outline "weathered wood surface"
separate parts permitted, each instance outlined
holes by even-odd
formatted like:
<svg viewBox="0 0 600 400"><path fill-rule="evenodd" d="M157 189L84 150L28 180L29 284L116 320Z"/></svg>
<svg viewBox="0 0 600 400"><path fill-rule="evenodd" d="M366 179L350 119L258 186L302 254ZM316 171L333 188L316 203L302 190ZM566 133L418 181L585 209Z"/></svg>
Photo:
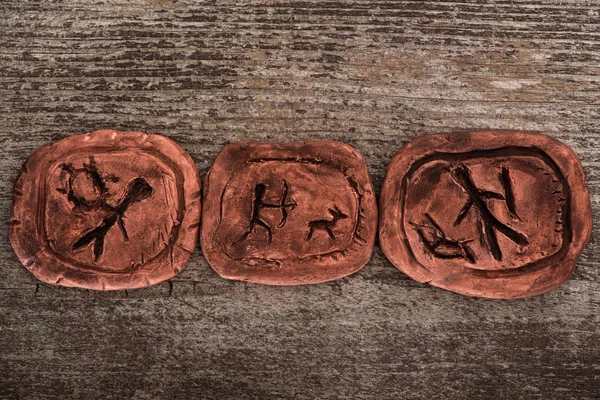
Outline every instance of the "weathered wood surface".
<svg viewBox="0 0 600 400"><path fill-rule="evenodd" d="M198 2L190 0L44 1L3 0L0 4L0 140L2 144L0 201L0 397L11 399L71 398L362 399L518 399L591 399L600 397L600 290L599 286L600 246L595 232L571 280L553 292L526 300L494 301L469 298L416 283L392 267L377 247L371 262L357 274L332 283L301 287L273 287L222 280L211 270L197 250L186 270L172 282L142 290L104 293L40 285L18 262L7 241L11 186L25 157L36 147L55 139L103 128L164 134L188 150L204 174L223 145L236 140L287 141L320 138L340 139L354 146L365 156L377 191L381 187L385 166L401 145L417 135L471 128L537 129L559 138L574 148L583 161L593 202L595 227L600 221L600 3L592 0L388 1L224 1Z"/></svg>

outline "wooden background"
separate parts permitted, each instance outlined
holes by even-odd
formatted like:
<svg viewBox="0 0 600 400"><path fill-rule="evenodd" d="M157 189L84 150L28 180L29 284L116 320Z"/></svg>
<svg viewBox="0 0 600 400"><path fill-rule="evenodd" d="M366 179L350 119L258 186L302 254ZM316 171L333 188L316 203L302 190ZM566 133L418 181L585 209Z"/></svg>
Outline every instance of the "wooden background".
<svg viewBox="0 0 600 400"><path fill-rule="evenodd" d="M12 185L22 162L36 147L56 139L103 128L159 133L175 140L190 153L204 175L222 146L237 140L273 142L325 138L348 142L365 156L377 191L381 186L386 165L399 147L417 135L463 129L496 128L536 130L555 136L574 148L584 164L593 203L595 229L600 221L600 2L595 0L385 1L194 1L190 0L47 1L0 1L0 144L0 397L10 399L151 399L155 398L292 399L600 399L600 248L596 231L571 280L551 293L524 300L500 301L469 298L414 282L394 268L376 247L372 261L357 274L335 282L303 287L272 287L221 280L196 250L186 270L173 281L142 290L101 293L39 284L17 260L7 240Z"/></svg>

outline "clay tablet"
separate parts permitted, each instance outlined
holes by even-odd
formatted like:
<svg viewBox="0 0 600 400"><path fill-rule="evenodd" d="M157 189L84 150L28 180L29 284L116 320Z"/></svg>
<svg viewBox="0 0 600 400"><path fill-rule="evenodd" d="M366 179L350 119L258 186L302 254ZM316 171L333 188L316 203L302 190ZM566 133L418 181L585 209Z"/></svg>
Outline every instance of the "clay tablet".
<svg viewBox="0 0 600 400"><path fill-rule="evenodd" d="M377 205L365 163L357 152L345 144L331 141L314 141L294 144L263 144L237 143L226 146L218 156L205 180L203 217L201 235L203 252L213 269L224 278L277 285L293 285L317 283L341 278L357 271L369 260L374 242L377 223Z"/></svg>
<svg viewBox="0 0 600 400"><path fill-rule="evenodd" d="M10 240L19 259L37 278L47 283L101 290L130 289L148 286L173 277L183 269L196 244L200 215L200 183L194 162L180 147L165 137L132 132L119 132L106 130L71 137L40 147L26 160L14 187L12 212L10 224Z"/></svg>
<svg viewBox="0 0 600 400"><path fill-rule="evenodd" d="M510 298L531 296L553 289L568 279L591 234L591 205L580 162L572 150L557 140L540 134L503 131L483 131L440 135L428 135L413 140L397 153L388 167L380 199L380 219L379 236L382 249L392 263L415 280L467 295L495 298Z"/></svg>

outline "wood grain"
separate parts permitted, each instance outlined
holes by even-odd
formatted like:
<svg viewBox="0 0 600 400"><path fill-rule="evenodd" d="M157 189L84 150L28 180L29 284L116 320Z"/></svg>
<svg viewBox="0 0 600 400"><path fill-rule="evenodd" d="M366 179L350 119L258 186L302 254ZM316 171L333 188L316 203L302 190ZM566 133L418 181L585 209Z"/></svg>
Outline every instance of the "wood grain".
<svg viewBox="0 0 600 400"><path fill-rule="evenodd" d="M600 292L599 285L600 248L595 232L570 281L550 293L526 300L498 301L468 298L414 282L388 263L377 246L371 262L357 274L329 284L281 288L221 280L197 250L184 273L166 284L129 292L95 292L40 285L17 260L7 240L12 186L22 162L36 147L55 139L104 128L162 134L174 140L190 153L204 175L224 144L240 140L269 142L327 138L347 142L366 158L376 191L380 189L386 165L400 146L418 135L462 129L504 128L543 131L569 144L582 159L592 198L595 228L600 222L600 6L595 0L383 1L140 1L7 1L0 2L0 141L2 145L0 197L0 397L11 399L75 398L358 399L530 399L594 399L600 394Z"/></svg>

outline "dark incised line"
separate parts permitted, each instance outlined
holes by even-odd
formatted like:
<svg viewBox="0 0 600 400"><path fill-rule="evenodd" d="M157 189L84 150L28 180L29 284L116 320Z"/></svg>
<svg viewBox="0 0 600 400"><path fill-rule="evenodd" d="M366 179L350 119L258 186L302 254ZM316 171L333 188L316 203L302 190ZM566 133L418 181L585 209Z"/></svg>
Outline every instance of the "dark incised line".
<svg viewBox="0 0 600 400"><path fill-rule="evenodd" d="M123 217L122 215L119 215L119 217L117 221L119 227L121 231L125 241L128 241L129 239L127 231L124 224Z"/></svg>
<svg viewBox="0 0 600 400"><path fill-rule="evenodd" d="M476 259L475 255L472 249L464 243L463 244L462 242L461 247L464 252L464 258L467 259L468 262L475 265Z"/></svg>
<svg viewBox="0 0 600 400"><path fill-rule="evenodd" d="M481 218L476 218L476 223L477 231L483 233L484 231L484 226ZM482 247L488 247L485 235L483 235L483 234L479 236L479 242Z"/></svg>
<svg viewBox="0 0 600 400"><path fill-rule="evenodd" d="M257 225L262 227L266 230L267 234L267 240L268 244L272 243L272 228L266 223L258 217L253 219L252 220L248 229L235 241L231 244L236 244L246 239L252 233L254 229Z"/></svg>
<svg viewBox="0 0 600 400"><path fill-rule="evenodd" d="M294 202L286 203L289 191L289 187L287 183L287 181L283 180L283 192L280 205L282 213L282 218L279 224L278 223L278 227L283 227L285 224L287 220L288 215L288 211L287 208L289 207L293 209L296 205L296 203Z"/></svg>
<svg viewBox="0 0 600 400"><path fill-rule="evenodd" d="M281 198L278 204L266 203L262 202L260 205L260 208L270 208L281 209L282 217L279 224L276 226L279 228L283 227L287 221L287 218L289 213L287 209L289 208L292 209L297 205L294 201L288 203L287 199L289 192L289 186L286 180L283 180L283 189Z"/></svg>
<svg viewBox="0 0 600 400"><path fill-rule="evenodd" d="M473 201L469 199L465 204L459 213L453 225L457 226L461 223L468 213L471 208L473 204Z"/></svg>
<svg viewBox="0 0 600 400"><path fill-rule="evenodd" d="M76 250L85 246L94 241L93 254L94 252L94 261L97 261L103 253L104 249L104 243L105 237L108 232L117 222L123 234L125 241L129 239L122 219L125 212L130 205L148 198L152 193L152 188L144 178L136 178L130 183L126 194L122 201L115 207L102 203L103 208L114 213L103 220L103 222L97 227L85 234L73 244L72 249Z"/></svg>
<svg viewBox="0 0 600 400"><path fill-rule="evenodd" d="M94 186L98 188L101 194L107 193L107 188L103 179L98 170L94 157L90 155L89 160L89 164L83 164L84 168L88 174L94 185Z"/></svg>
<svg viewBox="0 0 600 400"><path fill-rule="evenodd" d="M495 234L494 228L487 224L484 224L484 231L486 239L486 242L495 260L502 261L502 253L499 246L496 233Z"/></svg>
<svg viewBox="0 0 600 400"><path fill-rule="evenodd" d="M512 217L516 219L520 219L516 211L515 197L509 170L507 167L503 166L501 171L500 178L504 188L507 207Z"/></svg>
<svg viewBox="0 0 600 400"><path fill-rule="evenodd" d="M498 198L494 192L481 191L477 188L473 181L469 170L466 166L461 164L452 173L458 185L462 187L473 203L477 207L480 216L483 221L483 229L486 240L495 259L501 262L502 258L502 254L498 244L496 235L494 229L496 229L514 242L520 245L526 245L529 243L527 238L522 234L516 231L499 221L490 211L485 201L486 198Z"/></svg>
<svg viewBox="0 0 600 400"><path fill-rule="evenodd" d="M505 197L502 195L498 193L490 191L483 190L479 192L480 196L485 199L490 199L505 200Z"/></svg>
<svg viewBox="0 0 600 400"><path fill-rule="evenodd" d="M100 236L97 236L95 241L94 244L93 250L94 256L94 261L98 261L101 255L103 254L104 250L105 234L104 234Z"/></svg>
<svg viewBox="0 0 600 400"><path fill-rule="evenodd" d="M429 213L425 213L425 217L427 218L434 228L438 230L441 235L441 236L445 236L445 234L443 230L431 216Z"/></svg>
<svg viewBox="0 0 600 400"><path fill-rule="evenodd" d="M117 220L117 216L116 214L112 216L105 219L98 227L87 233L76 242L72 247L73 250L76 250L85 246L95 240L93 249L94 255L94 260L97 261L102 254L104 249L104 238L108 231L110 230Z"/></svg>
<svg viewBox="0 0 600 400"><path fill-rule="evenodd" d="M423 231L422 228L427 226L411 223L415 228L421 240L424 244L428 251L438 258L445 259L455 259L459 258L466 259L469 263L474 264L476 260L474 253L466 243L469 241L463 241L451 239L446 236L443 230L437 222L427 213L424 214L430 225L428 228L435 230L435 237L434 241L430 241ZM443 245L449 247L456 251L456 252L452 254L439 252L437 248Z"/></svg>

